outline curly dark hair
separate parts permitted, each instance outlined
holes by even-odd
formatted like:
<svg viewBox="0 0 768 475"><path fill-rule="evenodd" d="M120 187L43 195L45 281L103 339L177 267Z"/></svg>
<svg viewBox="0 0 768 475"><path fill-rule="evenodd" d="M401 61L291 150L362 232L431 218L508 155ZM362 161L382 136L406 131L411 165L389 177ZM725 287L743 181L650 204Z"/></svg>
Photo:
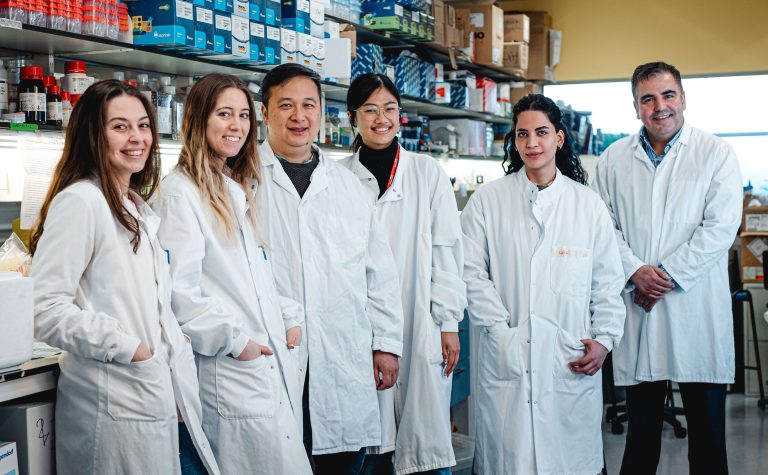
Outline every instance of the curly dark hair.
<svg viewBox="0 0 768 475"><path fill-rule="evenodd" d="M562 112L552 100L540 94L530 94L525 96L516 103L513 109L513 118L512 129L505 137L504 149L505 153L502 165L507 175L515 172L523 168L524 162L515 147L516 128L519 114L526 111L538 111L544 113L557 131L562 131L565 139L562 147L557 150L555 160L556 165L562 174L579 183L586 185L588 176L581 164L579 156L574 150L571 136L562 121Z"/></svg>

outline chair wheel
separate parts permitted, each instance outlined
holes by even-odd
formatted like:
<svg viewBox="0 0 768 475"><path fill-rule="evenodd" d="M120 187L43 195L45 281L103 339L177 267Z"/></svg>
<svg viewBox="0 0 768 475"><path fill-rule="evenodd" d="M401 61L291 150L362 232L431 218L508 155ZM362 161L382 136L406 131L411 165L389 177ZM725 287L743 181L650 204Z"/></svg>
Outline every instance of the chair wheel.
<svg viewBox="0 0 768 475"><path fill-rule="evenodd" d="M624 425L619 422L612 422L611 425L611 430L612 434L621 435L624 431L624 427L622 426Z"/></svg>
<svg viewBox="0 0 768 475"><path fill-rule="evenodd" d="M677 438L682 439L686 437L687 433L687 432L686 428L682 427L676 427L674 430L674 434Z"/></svg>

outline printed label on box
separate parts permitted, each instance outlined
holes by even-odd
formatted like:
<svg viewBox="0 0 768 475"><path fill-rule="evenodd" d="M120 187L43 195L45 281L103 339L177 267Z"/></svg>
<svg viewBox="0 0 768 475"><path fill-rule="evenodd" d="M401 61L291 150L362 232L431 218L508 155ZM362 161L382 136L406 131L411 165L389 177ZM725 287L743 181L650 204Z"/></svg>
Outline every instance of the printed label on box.
<svg viewBox="0 0 768 475"><path fill-rule="evenodd" d="M768 244L765 239L761 238L755 238L745 247L762 263L764 258L762 258L764 251L768 250Z"/></svg>
<svg viewBox="0 0 768 475"><path fill-rule="evenodd" d="M280 31L280 29L275 27L267 26L266 29L266 36L268 40L278 41L279 42L281 38Z"/></svg>
<svg viewBox="0 0 768 475"><path fill-rule="evenodd" d="M193 21L193 7L192 3L180 0L176 0L175 4L176 4L177 17L188 20Z"/></svg>
<svg viewBox="0 0 768 475"><path fill-rule="evenodd" d="M469 21L472 26L479 29L484 28L484 13L480 12L473 12L469 14Z"/></svg>
<svg viewBox="0 0 768 475"><path fill-rule="evenodd" d="M222 30L227 31L231 31L231 17L224 15L216 15L216 28Z"/></svg>
<svg viewBox="0 0 768 475"><path fill-rule="evenodd" d="M395 4L395 15L398 16L403 16L403 7L400 5Z"/></svg>
<svg viewBox="0 0 768 475"><path fill-rule="evenodd" d="M748 280L763 280L764 278L762 267L754 266L745 266L743 269L743 279Z"/></svg>
<svg viewBox="0 0 768 475"><path fill-rule="evenodd" d="M250 27L250 35L255 37L264 38L265 36L265 25L261 24L262 23L251 22Z"/></svg>
<svg viewBox="0 0 768 475"><path fill-rule="evenodd" d="M745 214L745 225L746 231L768 231L768 214Z"/></svg>
<svg viewBox="0 0 768 475"><path fill-rule="evenodd" d="M196 13L197 21L208 24L213 24L213 13L211 10L200 7L196 7Z"/></svg>

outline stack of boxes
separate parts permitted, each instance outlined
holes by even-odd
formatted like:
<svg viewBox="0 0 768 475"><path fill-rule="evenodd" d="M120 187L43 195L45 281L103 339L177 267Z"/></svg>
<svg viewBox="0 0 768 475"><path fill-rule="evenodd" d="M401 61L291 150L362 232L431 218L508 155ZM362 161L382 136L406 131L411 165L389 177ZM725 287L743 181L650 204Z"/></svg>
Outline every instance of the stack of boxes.
<svg viewBox="0 0 768 475"><path fill-rule="evenodd" d="M424 0L364 0L361 4L361 12L359 22L362 25L375 30L389 31L407 38L420 41L433 41L435 32L435 18L432 14L431 5Z"/></svg>
<svg viewBox="0 0 768 475"><path fill-rule="evenodd" d="M497 6L490 4L477 5L473 4L466 4L456 9L456 26L464 31L464 41L466 45L473 45L471 57L474 62L479 64L499 67L503 66L504 20L503 11Z"/></svg>
<svg viewBox="0 0 768 475"><path fill-rule="evenodd" d="M319 0L282 0L281 11L281 53L280 58L282 63L297 63L314 70L319 73L323 73L323 65L325 58L324 25L324 11L325 3Z"/></svg>
<svg viewBox="0 0 768 475"><path fill-rule="evenodd" d="M510 74L525 78L527 73L528 65L530 30L530 20L528 16L524 14L509 14L504 16L504 38L503 61L503 69Z"/></svg>
<svg viewBox="0 0 768 475"><path fill-rule="evenodd" d="M351 79L352 81L363 74L370 73L386 74L386 65L382 47L375 44L367 44L363 43L356 46L356 55L352 62L352 70ZM401 88L399 93L403 94L404 92Z"/></svg>
<svg viewBox="0 0 768 475"><path fill-rule="evenodd" d="M424 93L424 89L422 85L422 70L420 64L420 59L415 55L407 51L403 51L397 56L385 57L385 63L395 67L395 79L394 83L401 95L417 98L421 98ZM429 73L434 73L430 67Z"/></svg>
<svg viewBox="0 0 768 475"><path fill-rule="evenodd" d="M562 32L551 29L552 21L551 16L546 12L520 12L529 17L530 29L528 60L528 66L527 73L525 77L530 80L541 80L554 81L553 69L559 62L560 53L562 41Z"/></svg>
<svg viewBox="0 0 768 475"><path fill-rule="evenodd" d="M178 0L168 3L151 0L134 0L128 4L133 26L133 39L135 44L150 45L218 60L231 61L242 64L279 64L280 38L281 6L278 0Z"/></svg>

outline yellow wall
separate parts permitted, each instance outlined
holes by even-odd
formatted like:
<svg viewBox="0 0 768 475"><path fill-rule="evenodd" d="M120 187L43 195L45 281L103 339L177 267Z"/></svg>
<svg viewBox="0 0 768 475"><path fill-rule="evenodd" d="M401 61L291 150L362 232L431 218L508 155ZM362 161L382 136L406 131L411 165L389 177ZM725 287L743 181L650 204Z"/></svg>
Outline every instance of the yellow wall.
<svg viewBox="0 0 768 475"><path fill-rule="evenodd" d="M553 70L557 82L611 79L628 79L636 65L651 61L662 60L675 65L684 76L768 71L768 0L732 0L725 2L694 0L544 0L519 1L513 0L498 2L504 10L548 11L553 19L553 28L563 32L563 46L560 64Z"/></svg>

